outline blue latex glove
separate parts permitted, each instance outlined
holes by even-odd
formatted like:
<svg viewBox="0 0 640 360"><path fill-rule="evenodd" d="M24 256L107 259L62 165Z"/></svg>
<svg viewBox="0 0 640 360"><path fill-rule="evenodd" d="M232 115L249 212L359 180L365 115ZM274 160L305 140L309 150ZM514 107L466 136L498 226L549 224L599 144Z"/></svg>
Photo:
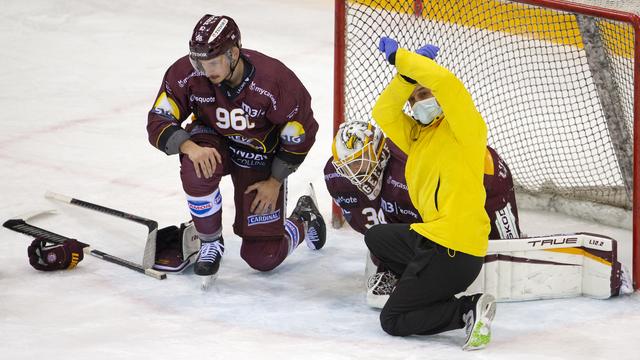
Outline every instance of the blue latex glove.
<svg viewBox="0 0 640 360"><path fill-rule="evenodd" d="M433 60L435 60L436 57L439 50L440 50L439 47L438 47L434 45L428 44L421 47L415 51L416 53L429 58Z"/></svg>
<svg viewBox="0 0 640 360"><path fill-rule="evenodd" d="M380 38L378 48L381 52L385 54L385 57L390 64L395 65L395 55L397 51L398 47L397 41L388 37L384 36Z"/></svg>

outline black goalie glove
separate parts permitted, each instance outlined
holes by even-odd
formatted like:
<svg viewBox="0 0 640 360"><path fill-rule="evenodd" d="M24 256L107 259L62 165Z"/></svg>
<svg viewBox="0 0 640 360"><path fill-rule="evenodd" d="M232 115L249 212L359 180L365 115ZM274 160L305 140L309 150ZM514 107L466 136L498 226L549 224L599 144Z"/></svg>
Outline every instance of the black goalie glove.
<svg viewBox="0 0 640 360"><path fill-rule="evenodd" d="M156 241L156 251L154 269L165 272L181 272L193 263L192 261L197 254L200 248L200 241L196 233L193 223L191 221L186 223L181 224L179 229L177 226L171 226L160 229L157 234Z"/></svg>
<svg viewBox="0 0 640 360"><path fill-rule="evenodd" d="M89 246L74 239L66 240L62 243L50 244L47 240L40 238L35 238L27 249L30 265L36 269L42 271L50 271L72 269L77 266L78 263L83 260L83 247Z"/></svg>

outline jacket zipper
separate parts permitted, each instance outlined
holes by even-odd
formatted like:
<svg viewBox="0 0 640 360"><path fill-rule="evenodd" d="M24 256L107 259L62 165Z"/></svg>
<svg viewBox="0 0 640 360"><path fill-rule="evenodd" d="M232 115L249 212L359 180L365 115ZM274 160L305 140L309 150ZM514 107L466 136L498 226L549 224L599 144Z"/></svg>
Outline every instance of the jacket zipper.
<svg viewBox="0 0 640 360"><path fill-rule="evenodd" d="M434 198L435 206L436 210L439 211L438 204L438 194L440 186L440 177L438 180L437 186L435 192Z"/></svg>

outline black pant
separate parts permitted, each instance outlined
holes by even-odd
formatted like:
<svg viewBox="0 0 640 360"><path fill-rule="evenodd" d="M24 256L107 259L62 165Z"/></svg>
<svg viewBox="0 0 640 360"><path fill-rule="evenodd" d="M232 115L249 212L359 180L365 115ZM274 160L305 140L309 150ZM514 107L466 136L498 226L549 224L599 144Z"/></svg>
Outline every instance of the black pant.
<svg viewBox="0 0 640 360"><path fill-rule="evenodd" d="M401 276L397 286L382 310L380 317L382 329L391 335L404 336L415 334L425 335L438 333L464 327L462 315L470 305L465 297L458 299L453 296L463 291L472 284L479 273L483 264L483 258L470 255L448 249L429 240L409 229L409 224L381 224L370 228L365 235L365 242L372 254L381 260L387 269Z"/></svg>

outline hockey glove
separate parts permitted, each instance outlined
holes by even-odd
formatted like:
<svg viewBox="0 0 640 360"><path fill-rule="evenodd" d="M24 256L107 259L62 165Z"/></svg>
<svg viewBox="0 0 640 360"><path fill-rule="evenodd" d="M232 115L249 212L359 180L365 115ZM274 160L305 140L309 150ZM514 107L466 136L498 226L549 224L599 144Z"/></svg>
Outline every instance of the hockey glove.
<svg viewBox="0 0 640 360"><path fill-rule="evenodd" d="M391 65L395 65L395 56L398 49L398 45L397 41L388 37L384 36L380 38L378 48L382 53L384 53L387 60Z"/></svg>
<svg viewBox="0 0 640 360"><path fill-rule="evenodd" d="M89 246L76 240L72 239L56 244L47 244L47 240L40 238L35 238L28 248L29 263L37 270L44 271L51 271L69 269L73 269L79 262L83 260L83 248Z"/></svg>
<svg viewBox="0 0 640 360"><path fill-rule="evenodd" d="M428 44L421 47L415 51L416 53L429 58L433 60L435 60L436 57L439 50L440 50L439 47L438 47L434 45Z"/></svg>

